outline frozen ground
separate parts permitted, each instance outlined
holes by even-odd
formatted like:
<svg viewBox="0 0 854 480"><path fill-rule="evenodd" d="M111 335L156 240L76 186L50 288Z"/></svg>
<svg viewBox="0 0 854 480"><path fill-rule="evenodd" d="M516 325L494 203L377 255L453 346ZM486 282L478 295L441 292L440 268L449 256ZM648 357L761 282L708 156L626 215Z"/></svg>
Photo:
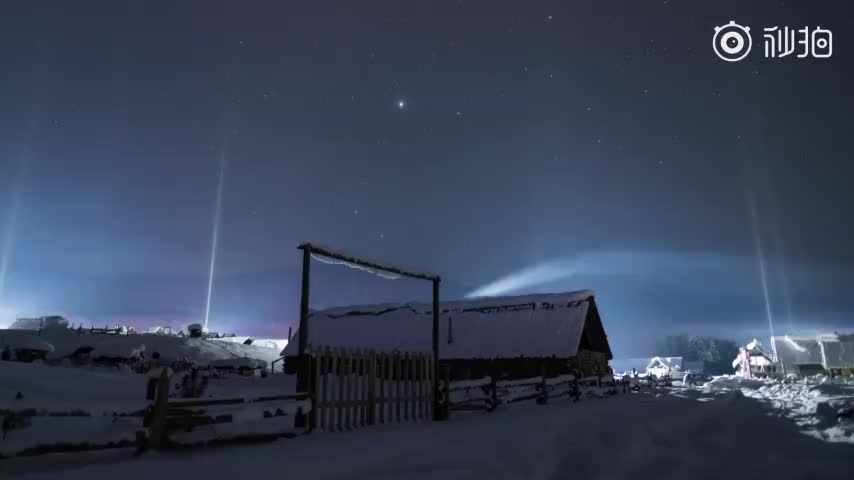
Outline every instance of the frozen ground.
<svg viewBox="0 0 854 480"><path fill-rule="evenodd" d="M252 476L311 479L516 479L675 479L764 478L771 475L776 479L850 479L854 464L854 445L826 442L803 434L799 426L768 403L744 396L741 385L718 385L703 389L682 390L668 389L578 402L564 401L542 406L526 404L486 414L457 415L449 422L376 428L359 432L311 435L254 447L236 447L134 456L128 451L0 460L0 475L20 479L66 480L179 478L230 479Z"/></svg>

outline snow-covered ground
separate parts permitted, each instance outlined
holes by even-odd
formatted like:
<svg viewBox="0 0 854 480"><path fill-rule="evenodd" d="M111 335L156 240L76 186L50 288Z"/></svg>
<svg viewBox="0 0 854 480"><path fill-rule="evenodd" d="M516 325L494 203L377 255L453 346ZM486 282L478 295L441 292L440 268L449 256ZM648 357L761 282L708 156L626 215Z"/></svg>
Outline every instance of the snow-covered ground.
<svg viewBox="0 0 854 480"><path fill-rule="evenodd" d="M515 408L500 408L494 413L455 414L450 421L378 427L355 432L327 434L317 433L264 445L164 453L150 453L137 457L130 451L92 453L2 460L0 474L19 479L141 479L192 476L208 480L241 478L247 475L313 479L532 479L676 479L763 478L771 474L778 479L801 478L850 479L854 452L852 445L826 442L803 434L793 420L777 415L770 404L744 396L741 385L733 388L714 385L706 389L664 389L575 402L568 400L542 405L531 404Z"/></svg>
<svg viewBox="0 0 854 480"><path fill-rule="evenodd" d="M87 443L102 445L117 442L133 442L141 423L141 417L122 416L143 410L151 403L145 399L147 377L125 369L102 367L66 367L14 362L0 362L0 420L5 416L3 411L21 412L27 410L36 410L35 416L27 415L30 426L9 431L5 439L0 440L0 455L10 456L32 447L62 443L71 444ZM264 397L294 393L294 377L278 374L266 378L231 376L210 379L204 398ZM265 421L259 428L268 429L275 422ZM293 426L293 417L287 417L287 421ZM261 408L256 416L260 419L263 413ZM173 387L181 381L176 377Z"/></svg>
<svg viewBox="0 0 854 480"><path fill-rule="evenodd" d="M761 401L769 408L769 414L791 419L802 432L813 437L830 442L850 443L854 448L854 378L838 377L832 380L822 376L813 377L796 382L786 382L749 379L731 376L717 378L703 386L700 390L706 393L715 393L739 391L746 397Z"/></svg>
<svg viewBox="0 0 854 480"><path fill-rule="evenodd" d="M156 351L164 361L177 361L186 359L200 365L207 365L212 362L243 358L250 358L269 363L280 357L281 349L273 348L274 344L251 345L215 339L189 338L172 335L148 334L110 335L89 334L83 331L80 335L74 330L62 328L45 329L39 334L32 330L16 330L0 329L0 350L5 344L13 348L28 345L36 341L49 343L54 349L48 354L48 359L61 359L74 353L79 347L94 347L93 355L124 357L130 356L132 352L142 350L149 358Z"/></svg>

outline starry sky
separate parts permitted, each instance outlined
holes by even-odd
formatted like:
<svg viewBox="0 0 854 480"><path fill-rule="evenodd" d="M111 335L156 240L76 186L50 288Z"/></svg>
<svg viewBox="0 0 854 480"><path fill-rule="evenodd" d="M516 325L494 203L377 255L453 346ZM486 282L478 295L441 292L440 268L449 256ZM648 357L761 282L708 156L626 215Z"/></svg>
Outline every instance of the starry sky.
<svg viewBox="0 0 854 480"><path fill-rule="evenodd" d="M6 0L0 10L0 327L21 316L63 314L76 323L186 326L205 317L215 218L220 218L210 309L211 330L280 337L298 322L300 261L297 243L309 241L441 274L443 297L593 289L617 357L646 354L657 336L672 333L711 334L741 340L769 335L769 312L776 332L854 330L854 246L851 131L854 15L846 2L515 1L348 2L102 1L76 2ZM407 279L389 280L314 262L311 307L429 299L430 284ZM761 39L763 26L822 27L833 31L833 55L830 59L763 58ZM753 28L753 53L739 63L722 62L712 51L713 28L733 20Z"/></svg>

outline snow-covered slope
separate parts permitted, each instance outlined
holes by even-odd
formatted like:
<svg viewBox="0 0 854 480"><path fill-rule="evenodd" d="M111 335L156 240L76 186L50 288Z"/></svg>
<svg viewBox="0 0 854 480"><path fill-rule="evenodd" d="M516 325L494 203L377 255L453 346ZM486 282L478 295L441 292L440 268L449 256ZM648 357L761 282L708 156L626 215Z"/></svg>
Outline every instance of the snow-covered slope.
<svg viewBox="0 0 854 480"><path fill-rule="evenodd" d="M251 358L269 363L280 356L280 351L274 348L213 340L175 336L151 334L109 335L78 334L75 330L61 329L44 330L39 337L36 332L28 330L0 330L0 350L5 345L17 345L38 340L50 343L54 350L48 354L48 359L59 359L69 356L79 348L86 346L94 348L93 356L101 352L104 356L129 355L136 350L143 350L148 358L155 352L160 353L160 358L166 361L176 361L186 359L200 365L207 365L213 361L234 358Z"/></svg>

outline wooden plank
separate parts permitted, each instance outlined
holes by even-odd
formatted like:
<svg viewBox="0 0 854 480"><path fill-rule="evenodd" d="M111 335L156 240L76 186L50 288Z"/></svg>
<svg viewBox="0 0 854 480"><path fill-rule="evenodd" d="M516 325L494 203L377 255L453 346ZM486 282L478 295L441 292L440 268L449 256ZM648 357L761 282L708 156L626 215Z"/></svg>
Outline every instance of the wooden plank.
<svg viewBox="0 0 854 480"><path fill-rule="evenodd" d="M401 375L400 375L402 386L402 399L401 397L402 421L409 421L409 401L410 393L409 370L410 356L408 352L404 352L401 361Z"/></svg>
<svg viewBox="0 0 854 480"><path fill-rule="evenodd" d="M345 381L345 387L344 400L342 407L344 410L344 428L348 430L351 428L352 416L352 384L351 382L352 378L351 374L352 366L352 352L345 350L342 355L344 359L344 370L343 374Z"/></svg>
<svg viewBox="0 0 854 480"><path fill-rule="evenodd" d="M415 373L416 373L415 367L416 363L416 356L413 352L409 357L410 361L408 365L408 374L409 394L407 401L407 405L409 412L409 420L413 421L417 419L415 412L416 412L416 377Z"/></svg>
<svg viewBox="0 0 854 480"><path fill-rule="evenodd" d="M336 359L338 363L337 372L337 402L335 407L337 420L335 431L343 431L344 421L343 417L344 409L345 382L344 363L344 350L342 346L338 350Z"/></svg>
<svg viewBox="0 0 854 480"><path fill-rule="evenodd" d="M386 423L386 408L387 400L385 391L388 384L387 380L388 374L388 355L385 353L379 353L379 365L380 369L379 376L379 423Z"/></svg>
<svg viewBox="0 0 854 480"><path fill-rule="evenodd" d="M427 382L429 394L428 403L428 419L434 419L434 404L435 392L432 390L435 388L436 384L434 377L436 370L434 366L434 360L433 356L428 356L427 377Z"/></svg>
<svg viewBox="0 0 854 480"><path fill-rule="evenodd" d="M395 353L393 361L394 363L393 373L394 391L394 422L397 423L401 421L401 402L400 404L401 396L401 357L399 353Z"/></svg>
<svg viewBox="0 0 854 480"><path fill-rule="evenodd" d="M331 359L330 350L328 346L323 348L320 352L323 361L321 364L321 374L320 400L318 403L321 430L328 430L328 420L327 418L329 410L328 383L329 374L331 369L330 361Z"/></svg>
<svg viewBox="0 0 854 480"><path fill-rule="evenodd" d="M358 355L358 369L357 369L359 389L359 427L364 427L366 424L367 400L367 388L366 355L366 351L360 351Z"/></svg>
<svg viewBox="0 0 854 480"><path fill-rule="evenodd" d="M322 361L323 359L322 352L319 348L318 351L310 354L313 372L310 370L312 374L312 380L310 383L312 402L312 407L309 413L309 430L312 430L318 427L319 401L319 392L321 376Z"/></svg>
<svg viewBox="0 0 854 480"><path fill-rule="evenodd" d="M376 394L375 390L377 381L376 376L376 352L372 349L368 351L368 370L366 375L368 384L367 413L367 425L374 425L376 416Z"/></svg>
<svg viewBox="0 0 854 480"><path fill-rule="evenodd" d="M414 354L414 362L413 366L414 376L414 420L422 420L422 413L421 409L422 405L422 397L423 391L421 371L421 367L423 356L419 353Z"/></svg>

